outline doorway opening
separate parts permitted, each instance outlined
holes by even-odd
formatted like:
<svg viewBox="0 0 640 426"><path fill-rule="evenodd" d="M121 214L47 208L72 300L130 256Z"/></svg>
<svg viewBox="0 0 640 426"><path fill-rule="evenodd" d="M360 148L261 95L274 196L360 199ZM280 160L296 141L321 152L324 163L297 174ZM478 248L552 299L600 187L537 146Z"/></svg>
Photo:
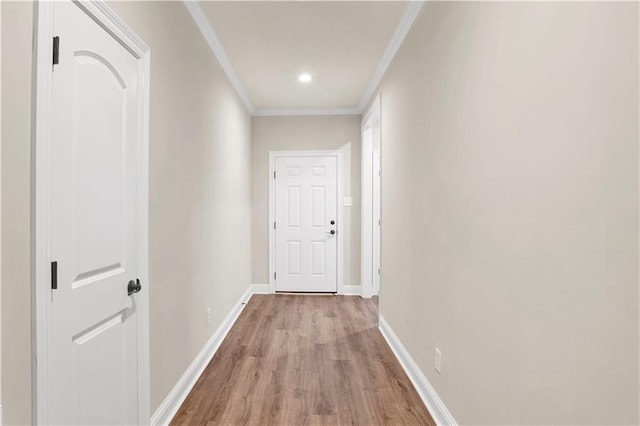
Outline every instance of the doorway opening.
<svg viewBox="0 0 640 426"><path fill-rule="evenodd" d="M362 225L361 238L361 275L362 297L367 298L378 295L380 290L381 264L381 251L380 247L381 237L381 145L381 110L380 95L378 95L364 116L361 129L362 147L362 169L361 188L362 206L361 221Z"/></svg>

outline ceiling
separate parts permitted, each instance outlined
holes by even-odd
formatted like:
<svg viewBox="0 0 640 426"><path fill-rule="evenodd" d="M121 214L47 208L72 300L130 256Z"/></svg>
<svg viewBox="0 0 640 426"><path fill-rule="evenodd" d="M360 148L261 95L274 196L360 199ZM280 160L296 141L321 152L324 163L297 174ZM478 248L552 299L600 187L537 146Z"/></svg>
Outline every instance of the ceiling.
<svg viewBox="0 0 640 426"><path fill-rule="evenodd" d="M209 26L209 37L205 36L250 110L265 114L282 112L321 110L354 111L362 107L373 80L380 65L388 54L388 48L403 23L403 16L408 3L404 1L238 1L199 2L201 16ZM314 79L308 83L298 82L298 75L304 72L311 74ZM203 24L193 15L203 33Z"/></svg>

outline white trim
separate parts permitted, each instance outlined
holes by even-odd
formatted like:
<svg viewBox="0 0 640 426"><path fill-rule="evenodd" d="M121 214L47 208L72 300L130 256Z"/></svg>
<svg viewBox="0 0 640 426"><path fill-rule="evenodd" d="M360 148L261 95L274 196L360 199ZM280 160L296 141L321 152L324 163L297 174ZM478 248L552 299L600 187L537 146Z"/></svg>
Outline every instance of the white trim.
<svg viewBox="0 0 640 426"><path fill-rule="evenodd" d="M393 331L382 315L379 315L379 329L394 354L412 383L435 422L439 425L457 425L456 421L441 399L395 333Z"/></svg>
<svg viewBox="0 0 640 426"><path fill-rule="evenodd" d="M361 286L359 285L344 285L343 288L343 292L340 294L347 296L361 296Z"/></svg>
<svg viewBox="0 0 640 426"><path fill-rule="evenodd" d="M32 131L32 168L31 172L32 190L31 198L32 212L31 220L32 236L31 270L32 282L32 314L36 319L32 323L32 424L49 424L50 402L48 396L51 392L49 339L51 335L50 323L49 319L51 310L47 290L43 284L50 281L50 272L45 264L50 258L49 243L49 186L47 178L49 174L50 143L50 118L52 113L51 100L52 77L49 61L52 56L52 46L50 42L53 32L53 3L39 1L34 8L34 35L35 43L33 55L32 96Z"/></svg>
<svg viewBox="0 0 640 426"><path fill-rule="evenodd" d="M210 22L197 0L182 0L218 61L247 109L252 116L296 116L319 115L360 115L366 107L407 35L424 4L426 1L409 1L401 18L373 75L363 94L360 102L357 107L347 108L301 109L296 108L290 109L256 109L251 102L248 93L227 56L225 51Z"/></svg>
<svg viewBox="0 0 640 426"><path fill-rule="evenodd" d="M32 212L32 252L31 257L32 279L32 345L33 349L32 366L32 419L34 424L49 424L51 412L50 402L51 388L51 338L50 317L51 311L50 286L50 158L52 103L52 44L55 2L40 1L34 9L35 46L33 63L32 120L32 192L31 196ZM138 159L137 168L138 196L136 233L137 237L137 265L139 277L143 284L143 290L136 297L138 304L138 394L139 424L148 424L150 412L148 296L149 292L148 267L148 150L150 49L105 3L98 0L73 2L129 50L138 60L138 76L139 82L138 113L141 120L138 137Z"/></svg>
<svg viewBox="0 0 640 426"><path fill-rule="evenodd" d="M275 233L273 228L273 224L275 220L275 186L273 177L275 170L275 158L279 156L286 156L290 157L300 156L335 156L337 159L337 262L337 294L343 294L344 280L344 230L343 226L344 222L344 184L343 151L337 150L284 151L269 151L269 221L267 225L269 230L269 278L270 292L275 294L276 288L274 276L275 268Z"/></svg>
<svg viewBox="0 0 640 426"><path fill-rule="evenodd" d="M228 58L226 53L209 20L198 2L193 0L183 0L186 7L208 44L211 50L229 79L246 108L252 116L254 113L255 109L248 95L244 86Z"/></svg>
<svg viewBox="0 0 640 426"><path fill-rule="evenodd" d="M372 285L372 293L377 296L380 290L381 276L381 186L381 151L373 149L371 157L372 165L372 201L371 205L372 209ZM378 129L382 129L379 123ZM381 140L381 131L379 137Z"/></svg>
<svg viewBox="0 0 640 426"><path fill-rule="evenodd" d="M173 419L182 404L211 360L254 293L255 285L250 285L231 310L181 377L158 408L151 418L151 425L168 425Z"/></svg>
<svg viewBox="0 0 640 426"><path fill-rule="evenodd" d="M253 116L311 116L334 115L360 115L361 110L357 108L327 108L325 109L259 109L255 110Z"/></svg>
<svg viewBox="0 0 640 426"><path fill-rule="evenodd" d="M363 112L363 117L361 121L361 127L363 128L370 127L377 121L381 119L381 95L379 92L366 112Z"/></svg>
<svg viewBox="0 0 640 426"><path fill-rule="evenodd" d="M389 67L417 17L425 2L423 1L409 1L406 7L403 15L372 77L364 93L358 106L358 110L362 112L366 107Z"/></svg>
<svg viewBox="0 0 640 426"><path fill-rule="evenodd" d="M373 261L373 237L374 227L373 218L374 214L373 201L373 136L366 138L364 133L368 130L373 131L373 125L377 122L381 120L381 95L378 94L370 107L364 115L361 126L361 290L363 298L371 298L374 292L373 279L374 270Z"/></svg>
<svg viewBox="0 0 640 426"><path fill-rule="evenodd" d="M1 362L1 345L2 347L1 330L0 333L0 377L2 373ZM2 426L2 404L0 399L0 426ZM0 82L2 81L1 75L2 73L2 59L0 54ZM2 21L2 8L0 4L0 25ZM0 84L0 99L2 99L2 89ZM0 33L0 46L2 45L2 41L1 30ZM0 103L0 117L2 117L1 102ZM0 121L0 135L2 134L1 127L2 127L1 120ZM1 276L1 257L0 255L0 278ZM0 319L2 318L1 311L1 302L0 305ZM0 203L0 212L2 211L1 202ZM0 279L0 290L2 287ZM0 292L0 303L1 301L1 290ZM0 230L0 236L2 233L0 228ZM0 398L2 394L0 390ZM1 157L0 159L0 165L1 163ZM1 193L0 195L0 199L1 201ZM1 323L0 325L0 331L1 329ZM1 181L0 186L1 188ZM0 222L1 224L1 217Z"/></svg>

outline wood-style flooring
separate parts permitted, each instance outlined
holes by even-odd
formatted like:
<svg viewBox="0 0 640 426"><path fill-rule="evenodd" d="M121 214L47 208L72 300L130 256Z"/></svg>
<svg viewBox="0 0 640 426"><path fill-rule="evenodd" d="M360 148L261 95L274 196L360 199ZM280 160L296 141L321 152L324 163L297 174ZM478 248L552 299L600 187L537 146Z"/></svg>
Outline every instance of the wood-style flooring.
<svg viewBox="0 0 640 426"><path fill-rule="evenodd" d="M377 299L344 296L254 295L247 305L173 420L172 425L264 425L349 424L372 425L435 424L412 385L377 328Z"/></svg>

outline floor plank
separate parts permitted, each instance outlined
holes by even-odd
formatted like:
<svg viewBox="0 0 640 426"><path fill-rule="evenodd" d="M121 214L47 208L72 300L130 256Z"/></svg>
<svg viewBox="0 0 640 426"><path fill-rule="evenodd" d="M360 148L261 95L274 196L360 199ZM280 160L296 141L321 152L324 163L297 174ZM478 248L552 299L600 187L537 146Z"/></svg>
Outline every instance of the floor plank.
<svg viewBox="0 0 640 426"><path fill-rule="evenodd" d="M174 418L172 425L336 425L343 424L376 425L435 424L377 328L377 300L349 296L254 295L245 308Z"/></svg>

